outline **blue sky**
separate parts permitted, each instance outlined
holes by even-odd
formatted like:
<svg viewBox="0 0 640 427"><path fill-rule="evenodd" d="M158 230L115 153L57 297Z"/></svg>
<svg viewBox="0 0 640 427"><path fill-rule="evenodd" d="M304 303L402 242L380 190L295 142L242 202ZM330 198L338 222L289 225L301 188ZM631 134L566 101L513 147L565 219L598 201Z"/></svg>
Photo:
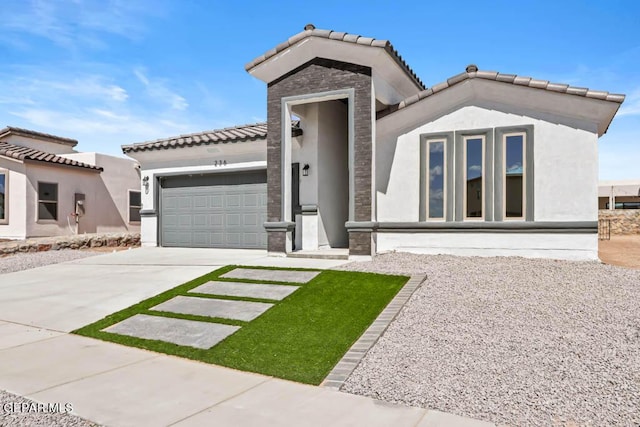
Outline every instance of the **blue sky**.
<svg viewBox="0 0 640 427"><path fill-rule="evenodd" d="M1 0L0 5L0 126L12 125L79 139L78 149L121 155L120 145L180 134L266 120L266 87L244 71L244 64L302 30L309 21L318 27L390 40L428 87L462 71L471 62L482 68L628 95L626 100L606 135L600 139L600 179L640 179L640 1L539 1L439 2L371 1L363 2L327 1L316 2L155 0Z"/></svg>

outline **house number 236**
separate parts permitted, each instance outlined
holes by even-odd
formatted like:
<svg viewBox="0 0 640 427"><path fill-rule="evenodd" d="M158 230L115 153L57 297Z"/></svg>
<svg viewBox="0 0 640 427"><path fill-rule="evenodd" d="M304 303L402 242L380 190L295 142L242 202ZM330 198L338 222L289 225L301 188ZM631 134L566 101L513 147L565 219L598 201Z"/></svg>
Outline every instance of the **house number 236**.
<svg viewBox="0 0 640 427"><path fill-rule="evenodd" d="M216 166L225 166L227 165L227 161L225 160L215 160L213 165Z"/></svg>

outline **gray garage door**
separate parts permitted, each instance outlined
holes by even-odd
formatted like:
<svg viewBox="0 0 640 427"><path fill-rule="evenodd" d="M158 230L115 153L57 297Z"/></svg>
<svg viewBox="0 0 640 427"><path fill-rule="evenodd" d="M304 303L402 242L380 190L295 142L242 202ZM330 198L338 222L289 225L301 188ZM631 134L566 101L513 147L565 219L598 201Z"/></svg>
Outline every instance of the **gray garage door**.
<svg viewBox="0 0 640 427"><path fill-rule="evenodd" d="M161 183L160 223L161 237L161 245L167 247L249 248L266 248L267 242L266 232L262 224L266 221L267 192L266 170L247 173L219 174L170 177L162 178Z"/></svg>

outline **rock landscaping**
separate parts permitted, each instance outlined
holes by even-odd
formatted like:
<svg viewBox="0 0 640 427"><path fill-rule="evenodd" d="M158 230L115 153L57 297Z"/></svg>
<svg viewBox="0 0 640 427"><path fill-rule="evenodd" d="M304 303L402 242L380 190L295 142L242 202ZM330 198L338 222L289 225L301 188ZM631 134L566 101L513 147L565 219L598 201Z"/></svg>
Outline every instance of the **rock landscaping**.
<svg viewBox="0 0 640 427"><path fill-rule="evenodd" d="M342 391L369 396L388 401L444 411L505 425L547 426L552 425L640 425L640 310L640 272L593 262L577 262L516 258L493 258L438 256L393 253L376 257L372 262L349 264L338 268L343 270L414 274L426 273L427 279L415 292L395 319L342 387Z"/></svg>

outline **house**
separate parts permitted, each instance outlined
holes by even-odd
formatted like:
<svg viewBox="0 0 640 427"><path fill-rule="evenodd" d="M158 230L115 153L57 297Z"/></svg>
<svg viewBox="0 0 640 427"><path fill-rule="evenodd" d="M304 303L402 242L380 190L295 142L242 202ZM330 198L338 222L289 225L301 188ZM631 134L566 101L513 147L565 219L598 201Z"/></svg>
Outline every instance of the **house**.
<svg viewBox="0 0 640 427"><path fill-rule="evenodd" d="M74 148L79 142L75 140L15 127L0 128L0 238L11 239L90 233L115 232L140 232L140 180L137 165L133 160L100 154L77 152Z"/></svg>
<svg viewBox="0 0 640 427"><path fill-rule="evenodd" d="M143 179L142 241L144 245L207 247L266 248L273 255L291 254L293 250L313 251L344 247L353 258L395 250L421 253L475 255L511 255L591 260L597 258L598 137L605 133L625 96L508 74L480 70L473 64L460 74L427 88L388 41L308 27L246 65L245 70L268 85L267 122L210 131L122 146L124 152L141 163Z"/></svg>
<svg viewBox="0 0 640 427"><path fill-rule="evenodd" d="M598 191L598 199L599 217L601 229L610 231L610 234L617 235L636 235L640 234L640 180L619 180L615 181L600 181Z"/></svg>

